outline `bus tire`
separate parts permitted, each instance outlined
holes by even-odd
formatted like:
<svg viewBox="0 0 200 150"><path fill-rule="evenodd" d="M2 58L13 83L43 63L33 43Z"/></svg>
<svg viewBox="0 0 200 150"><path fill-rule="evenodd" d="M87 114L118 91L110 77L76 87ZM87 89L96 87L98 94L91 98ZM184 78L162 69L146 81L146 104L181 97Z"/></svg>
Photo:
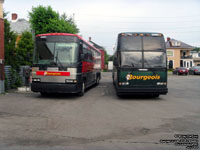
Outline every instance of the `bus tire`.
<svg viewBox="0 0 200 150"><path fill-rule="evenodd" d="M83 82L81 88L81 93L80 91L79 96L83 96L85 92L85 82Z"/></svg>
<svg viewBox="0 0 200 150"><path fill-rule="evenodd" d="M96 85L99 85L100 81L100 77L98 76L97 75L96 81Z"/></svg>
<svg viewBox="0 0 200 150"><path fill-rule="evenodd" d="M153 94L153 97L157 98L161 95L158 94Z"/></svg>
<svg viewBox="0 0 200 150"><path fill-rule="evenodd" d="M116 92L117 96L121 98L122 96L122 94L118 92L117 93Z"/></svg>
<svg viewBox="0 0 200 150"><path fill-rule="evenodd" d="M49 94L45 92L40 92L41 96L47 96Z"/></svg>

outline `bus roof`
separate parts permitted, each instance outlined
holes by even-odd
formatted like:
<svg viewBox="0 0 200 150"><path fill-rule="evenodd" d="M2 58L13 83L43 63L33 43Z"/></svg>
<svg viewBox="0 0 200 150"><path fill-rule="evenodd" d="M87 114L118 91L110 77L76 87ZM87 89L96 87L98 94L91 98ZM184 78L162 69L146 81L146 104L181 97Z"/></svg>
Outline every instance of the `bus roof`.
<svg viewBox="0 0 200 150"><path fill-rule="evenodd" d="M122 32L120 33L118 34L161 34L163 33L153 32Z"/></svg>
<svg viewBox="0 0 200 150"><path fill-rule="evenodd" d="M163 34L162 33L154 32L121 32L123 33L119 33L118 36L123 35L130 35L128 34L133 35L139 36L137 35L145 36L143 35L152 36L163 36Z"/></svg>
<svg viewBox="0 0 200 150"><path fill-rule="evenodd" d="M68 36L75 36L81 40L82 40L95 50L100 53L102 52L100 50L96 48L87 41L85 40L80 36L76 34L66 33L46 33L44 34L40 34L36 35L36 37L45 36L53 36L57 35Z"/></svg>

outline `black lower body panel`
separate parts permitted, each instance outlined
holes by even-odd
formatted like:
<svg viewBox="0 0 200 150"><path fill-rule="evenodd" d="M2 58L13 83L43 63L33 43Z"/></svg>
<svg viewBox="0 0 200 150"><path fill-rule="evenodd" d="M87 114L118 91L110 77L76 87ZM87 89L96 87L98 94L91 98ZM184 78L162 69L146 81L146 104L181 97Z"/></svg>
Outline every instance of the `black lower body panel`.
<svg viewBox="0 0 200 150"><path fill-rule="evenodd" d="M166 95L168 92L168 88L166 87L154 88L156 87L147 87L149 88L145 87L133 87L135 88L131 87L122 87L116 86L116 90L118 94L122 95L131 94L159 94Z"/></svg>
<svg viewBox="0 0 200 150"><path fill-rule="evenodd" d="M52 93L79 93L81 90L81 85L80 83L74 84L54 83L32 83L31 85L31 89L33 92L37 92Z"/></svg>

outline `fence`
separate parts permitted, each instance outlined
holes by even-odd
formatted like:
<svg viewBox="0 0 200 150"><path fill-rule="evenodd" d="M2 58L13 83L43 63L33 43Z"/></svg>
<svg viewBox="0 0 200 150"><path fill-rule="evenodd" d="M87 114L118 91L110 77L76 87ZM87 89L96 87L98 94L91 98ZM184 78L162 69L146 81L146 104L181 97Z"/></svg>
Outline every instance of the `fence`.
<svg viewBox="0 0 200 150"><path fill-rule="evenodd" d="M11 69L12 71L12 67L10 66L5 66L5 74L7 81L7 89L10 89L11 88L11 84L12 86L16 81L16 76L13 77L12 73ZM23 75L23 69L26 67L31 67L29 66L20 66L20 72L19 70L18 74L22 82L22 86L26 85L25 84L25 77Z"/></svg>

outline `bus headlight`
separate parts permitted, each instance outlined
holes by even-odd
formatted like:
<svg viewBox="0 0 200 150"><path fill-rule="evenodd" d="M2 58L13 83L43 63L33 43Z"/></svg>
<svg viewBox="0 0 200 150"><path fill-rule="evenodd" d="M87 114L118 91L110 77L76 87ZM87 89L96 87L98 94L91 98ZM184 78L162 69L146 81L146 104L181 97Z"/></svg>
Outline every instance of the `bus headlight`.
<svg viewBox="0 0 200 150"><path fill-rule="evenodd" d="M32 78L32 81L35 82L41 82L41 79L39 78Z"/></svg>
<svg viewBox="0 0 200 150"><path fill-rule="evenodd" d="M67 79L66 78L65 83L77 83L77 80L71 79Z"/></svg>
<svg viewBox="0 0 200 150"><path fill-rule="evenodd" d="M167 82L157 82L157 85L167 85Z"/></svg>

